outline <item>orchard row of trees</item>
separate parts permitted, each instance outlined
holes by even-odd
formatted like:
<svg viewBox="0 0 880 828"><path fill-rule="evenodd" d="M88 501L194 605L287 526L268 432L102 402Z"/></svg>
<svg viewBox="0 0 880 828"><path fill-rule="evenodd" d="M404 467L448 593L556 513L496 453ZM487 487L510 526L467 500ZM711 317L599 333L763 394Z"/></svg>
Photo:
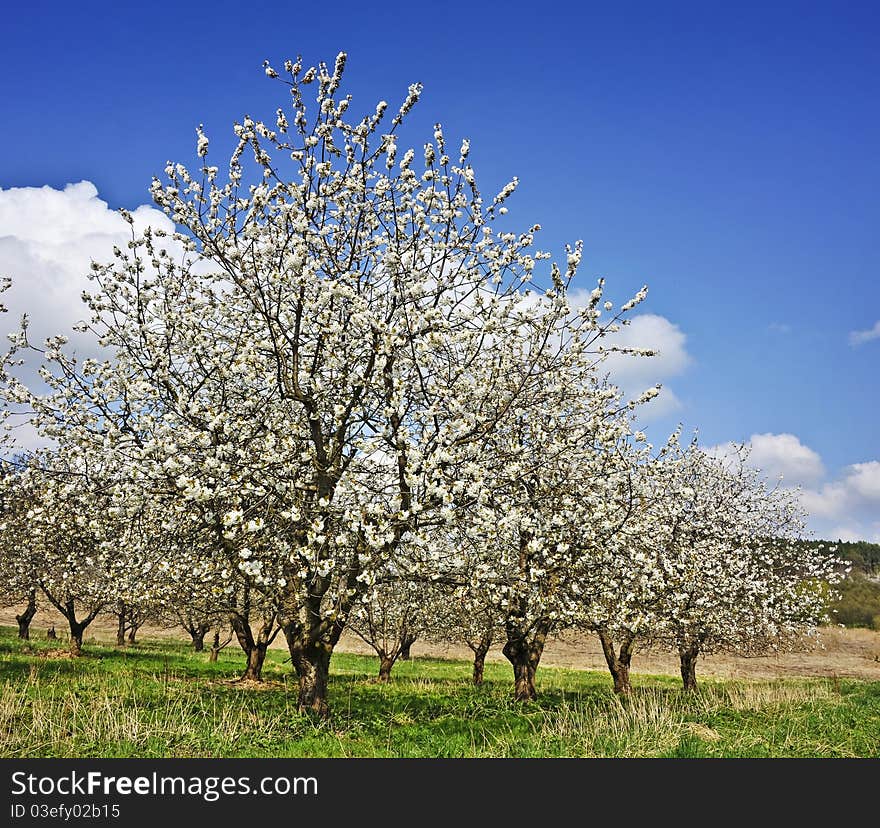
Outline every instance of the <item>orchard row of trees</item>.
<svg viewBox="0 0 880 828"><path fill-rule="evenodd" d="M326 716L329 661L343 631L350 626L377 646L384 676L415 634L467 641L476 652L475 677L491 641L502 642L520 700L535 698L535 676L546 637L576 625L599 634L618 690L627 692L630 659L639 643L662 642L679 650L685 686L694 686L697 655L723 647L747 653L790 644L821 621L838 562L829 554L796 543L804 527L792 496L762 484L743 457L715 459L675 435L657 451L633 425L633 416L659 389L626 400L608 377L607 357L650 358L651 351L615 347L615 334L646 295L645 287L620 307L605 300L603 280L579 306L568 291L582 258L581 244L567 247L562 265L534 245L539 226L511 233L505 213L517 179L486 201L477 186L466 140L454 151L439 124L421 153L398 150L399 128L422 92L414 84L394 115L384 101L362 118L349 117L351 97L340 94L345 54L330 68L287 61L281 74L267 64L266 74L287 86L290 98L269 123L246 117L234 127L236 144L224 173L208 162L209 138L198 128L196 171L170 162L151 194L177 227L174 233L132 225L131 241L108 263L92 264L79 355L61 335L34 344L25 318L1 364L6 416L25 414L51 446L7 467L3 492L2 561L4 584L21 601L39 593L68 619L73 648L97 613L121 606L130 626L159 607L202 636L222 616L248 657L246 677L258 679L268 644L283 634L299 681L299 707ZM40 379L27 377L36 356Z"/></svg>
<svg viewBox="0 0 880 828"><path fill-rule="evenodd" d="M791 496L767 489L746 465L708 456L693 443L682 448L675 434L662 451L630 469L627 491L618 493L621 518L608 541L584 543L574 550L557 540L555 549L527 548L520 522L507 537L481 538L465 527L448 530L432 546L433 561L410 546L372 571L371 584L360 591L344 625L373 647L380 660L379 679L388 680L394 665L418 639L464 643L474 651L474 684L481 684L485 658L493 643L500 643L514 670L516 696L523 699L535 698L535 675L548 634L575 627L598 635L617 693L629 693L631 659L639 646L666 646L678 650L684 688L694 689L698 655L721 650L750 654L802 644L802 635L822 619L841 568L830 555L785 537L801 525ZM84 630L100 614L112 614L117 622L117 644L131 642L145 621L185 628L199 652L213 630L212 659L234 634L246 657L245 679L260 681L267 648L282 631L290 639L280 591L256 578L247 565L252 557L217 555L196 532L168 546L162 521L123 527L106 505L90 516L85 510L92 497L75 495L80 476L61 476L47 462L58 456L43 454L22 462L6 479L0 557L7 603L25 606L18 618L21 637L26 637L39 600L53 606L68 622L71 653L80 655ZM536 508L529 519L543 517Z"/></svg>

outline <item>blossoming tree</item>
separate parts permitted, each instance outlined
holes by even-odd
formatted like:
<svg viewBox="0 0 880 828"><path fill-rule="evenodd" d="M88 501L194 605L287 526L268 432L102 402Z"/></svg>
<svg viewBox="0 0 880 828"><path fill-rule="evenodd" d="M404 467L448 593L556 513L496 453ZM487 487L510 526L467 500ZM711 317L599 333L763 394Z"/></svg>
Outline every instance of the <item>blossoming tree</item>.
<svg viewBox="0 0 880 828"><path fill-rule="evenodd" d="M515 436L527 411L544 403L532 394L566 315L565 290L580 261L580 247L568 250L565 268L547 267L547 297L525 291L547 255L533 248L537 225L520 234L492 229L517 182L486 202L477 187L467 140L453 153L439 124L421 154L398 150L400 126L422 92L415 84L393 116L384 101L363 117L350 117L351 98L340 92L346 57L340 53L333 68L288 62L281 74L267 65L267 74L285 87L289 98L269 123L246 116L235 128L237 143L224 173L209 163L209 138L200 126L197 137L198 169L168 163L166 184L154 180L152 196L178 229L137 231L112 263L93 265L94 289L85 295L91 328L103 349L98 357L78 361L61 336L46 341L42 377L50 390L42 394L16 378L11 364L31 345L22 331L5 362L5 396L32 409L37 428L81 459L109 456L118 471L109 496L120 517L129 520L149 503L162 514L162 532L199 541L168 548L172 567L195 572L207 557L219 590L234 595L242 583L265 604L282 628L298 675L300 708L326 715L328 663L354 605L405 543L428 550L460 511L476 503L487 474L513 481L519 473L490 469L480 457L495 432ZM598 296L582 319L595 332ZM510 524L503 531L532 533L530 527ZM540 428L559 431L550 419Z"/></svg>
<svg viewBox="0 0 880 828"><path fill-rule="evenodd" d="M842 564L831 551L797 542L804 531L803 513L794 492L765 484L758 471L747 464L748 452L741 446L723 459L706 454L694 441L682 448L675 433L648 471L652 479L651 536L645 539L645 549L657 562L659 604L654 615L654 637L673 646L679 652L684 690L696 689L696 662L701 653L725 650L749 655L799 646L827 616L828 601L842 575Z"/></svg>

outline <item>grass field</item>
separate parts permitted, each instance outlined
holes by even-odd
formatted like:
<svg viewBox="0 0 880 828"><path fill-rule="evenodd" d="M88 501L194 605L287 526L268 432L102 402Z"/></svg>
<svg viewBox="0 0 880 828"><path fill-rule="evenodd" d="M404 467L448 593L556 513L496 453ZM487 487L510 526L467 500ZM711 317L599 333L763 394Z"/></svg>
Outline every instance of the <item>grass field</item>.
<svg viewBox="0 0 880 828"><path fill-rule="evenodd" d="M93 643L81 659L69 659L45 641L19 642L11 627L0 627L0 757L821 757L880 757L880 682L854 679L705 680L699 692L685 697L673 677L635 675L636 693L623 702L612 695L607 674L551 667L538 669L540 701L525 706L512 702L509 669L501 663L486 664L486 684L480 688L469 686L470 666L466 661L426 658L398 663L390 685L375 683L376 658L337 652L331 665L331 721L315 722L295 711L295 683L282 651L269 651L263 687L236 683L244 658L229 646L214 665L179 641L149 640L124 650Z"/></svg>

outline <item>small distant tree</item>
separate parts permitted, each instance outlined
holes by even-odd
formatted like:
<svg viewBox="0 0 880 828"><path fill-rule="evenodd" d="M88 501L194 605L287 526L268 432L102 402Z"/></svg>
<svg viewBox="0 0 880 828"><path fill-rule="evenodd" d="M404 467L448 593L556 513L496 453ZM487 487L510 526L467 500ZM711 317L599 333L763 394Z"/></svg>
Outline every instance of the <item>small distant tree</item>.
<svg viewBox="0 0 880 828"><path fill-rule="evenodd" d="M819 624L827 620L828 605L842 576L841 563L830 550L804 545L798 541L804 530L804 515L795 493L765 484L757 470L749 467L747 448L740 446L723 458L708 455L694 442L683 448L674 434L658 459L648 470L654 481L653 528L646 548L657 558L660 575L658 590L662 604L656 628L661 638L678 650L684 690L696 689L696 661L701 654L721 650L749 655L801 646L805 636L814 635Z"/></svg>
<svg viewBox="0 0 880 828"><path fill-rule="evenodd" d="M631 670L633 657L640 648L653 642L657 624L657 613L662 611L659 599L661 578L656 555L648 549L645 542L654 532L651 504L654 496L646 471L652 448L644 442L642 433L638 433L638 443L630 444L626 450L630 458L626 475L619 478L620 486L610 502L617 502L618 513L627 515L619 524L618 531L604 543L593 544L581 563L578 585L581 606L575 623L578 628L597 635L617 694L626 695L632 693Z"/></svg>
<svg viewBox="0 0 880 828"><path fill-rule="evenodd" d="M436 599L429 614L426 635L432 641L446 643L462 642L473 652L472 684L480 687L484 681L485 660L493 643L503 639L504 629L503 619L495 602L487 599L485 591L475 588L476 579L472 577L464 580L462 585L456 587L447 585L435 587Z"/></svg>
<svg viewBox="0 0 880 828"><path fill-rule="evenodd" d="M208 614L200 615L184 608L177 611L177 617L179 625L190 635L192 642L193 648L195 652L203 652L205 637L212 627L212 619Z"/></svg>
<svg viewBox="0 0 880 828"><path fill-rule="evenodd" d="M136 643L137 632L156 612L155 608L145 604L133 603L121 598L116 601L113 613L116 620L116 646L130 645Z"/></svg>
<svg viewBox="0 0 880 828"><path fill-rule="evenodd" d="M41 594L68 621L71 655L81 655L84 631L100 613L113 602L113 585L118 564L102 550L101 540L105 527L100 524L107 519L107 504L91 490L87 475L65 463L61 457L47 452L35 455L23 471L5 479L5 501L10 504L5 521L5 553L15 564L16 577L31 591L34 579Z"/></svg>
<svg viewBox="0 0 880 828"><path fill-rule="evenodd" d="M495 605L495 615L504 621L503 653L513 667L515 698L526 701L536 698L535 677L547 638L552 632L572 626L582 613L586 585L595 575L593 563L597 549L610 548L633 512L630 480L629 411L656 394L655 388L632 403L621 403L619 390L605 383L598 371L604 356L598 344L607 330L597 325L589 307L585 318L592 320L583 330L567 328L533 365L540 377L530 390L530 402L539 401L535 408L522 411L499 428L485 454L499 461L488 480L480 504L464 517L473 561L469 569L474 575L472 590L485 590Z"/></svg>
<svg viewBox="0 0 880 828"><path fill-rule="evenodd" d="M233 635L233 631L228 631L226 635L221 640L221 634L219 629L214 631L209 654L209 662L214 663L218 661L219 653L232 641Z"/></svg>
<svg viewBox="0 0 880 828"><path fill-rule="evenodd" d="M22 515L29 509L26 493L19 484L19 475L27 464L27 457L20 456L9 460L0 461L0 605L21 608L15 617L18 625L18 637L26 641L30 636L30 625L38 610L38 592L36 562L29 553L26 547L22 548L18 529L23 523ZM4 436L0 434L0 446Z"/></svg>
<svg viewBox="0 0 880 828"><path fill-rule="evenodd" d="M366 593L353 610L350 621L350 629L375 651L380 661L378 676L380 683L389 681L394 664L424 632L431 603L431 585L427 582L409 580L397 573L386 573L370 592Z"/></svg>

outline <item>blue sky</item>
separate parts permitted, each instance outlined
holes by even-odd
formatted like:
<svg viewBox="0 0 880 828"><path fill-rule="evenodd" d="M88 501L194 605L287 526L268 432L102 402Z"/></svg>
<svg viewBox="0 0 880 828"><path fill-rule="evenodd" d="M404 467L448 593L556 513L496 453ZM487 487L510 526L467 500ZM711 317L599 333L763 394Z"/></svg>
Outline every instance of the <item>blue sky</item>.
<svg viewBox="0 0 880 828"><path fill-rule="evenodd" d="M438 119L450 136L472 138L472 163L487 193L517 174L522 182L508 216L515 227L541 222L544 248L559 252L566 241L586 241L579 285L588 290L598 275L606 276L611 297L622 302L646 282L651 291L642 311L662 317L682 334L680 359L664 378L679 403L649 426L656 435L680 421L709 444L748 440L752 434L794 435L798 442L771 446L768 468L790 471L785 451L801 452L802 482L823 499L821 530L880 539L880 439L878 435L880 336L852 346L850 333L870 330L880 319L880 5L869 3L392 3L170 3L33 3L6 7L0 53L0 94L5 128L0 133L0 189L92 182L110 208L148 203L147 185L169 159L194 162L195 126L203 122L218 159L232 123L246 112L264 118L285 102L284 90L262 75L264 57L277 65L300 52L309 63L348 51L347 85L356 109L402 98L409 82L422 81L426 89L405 136L418 147Z"/></svg>

